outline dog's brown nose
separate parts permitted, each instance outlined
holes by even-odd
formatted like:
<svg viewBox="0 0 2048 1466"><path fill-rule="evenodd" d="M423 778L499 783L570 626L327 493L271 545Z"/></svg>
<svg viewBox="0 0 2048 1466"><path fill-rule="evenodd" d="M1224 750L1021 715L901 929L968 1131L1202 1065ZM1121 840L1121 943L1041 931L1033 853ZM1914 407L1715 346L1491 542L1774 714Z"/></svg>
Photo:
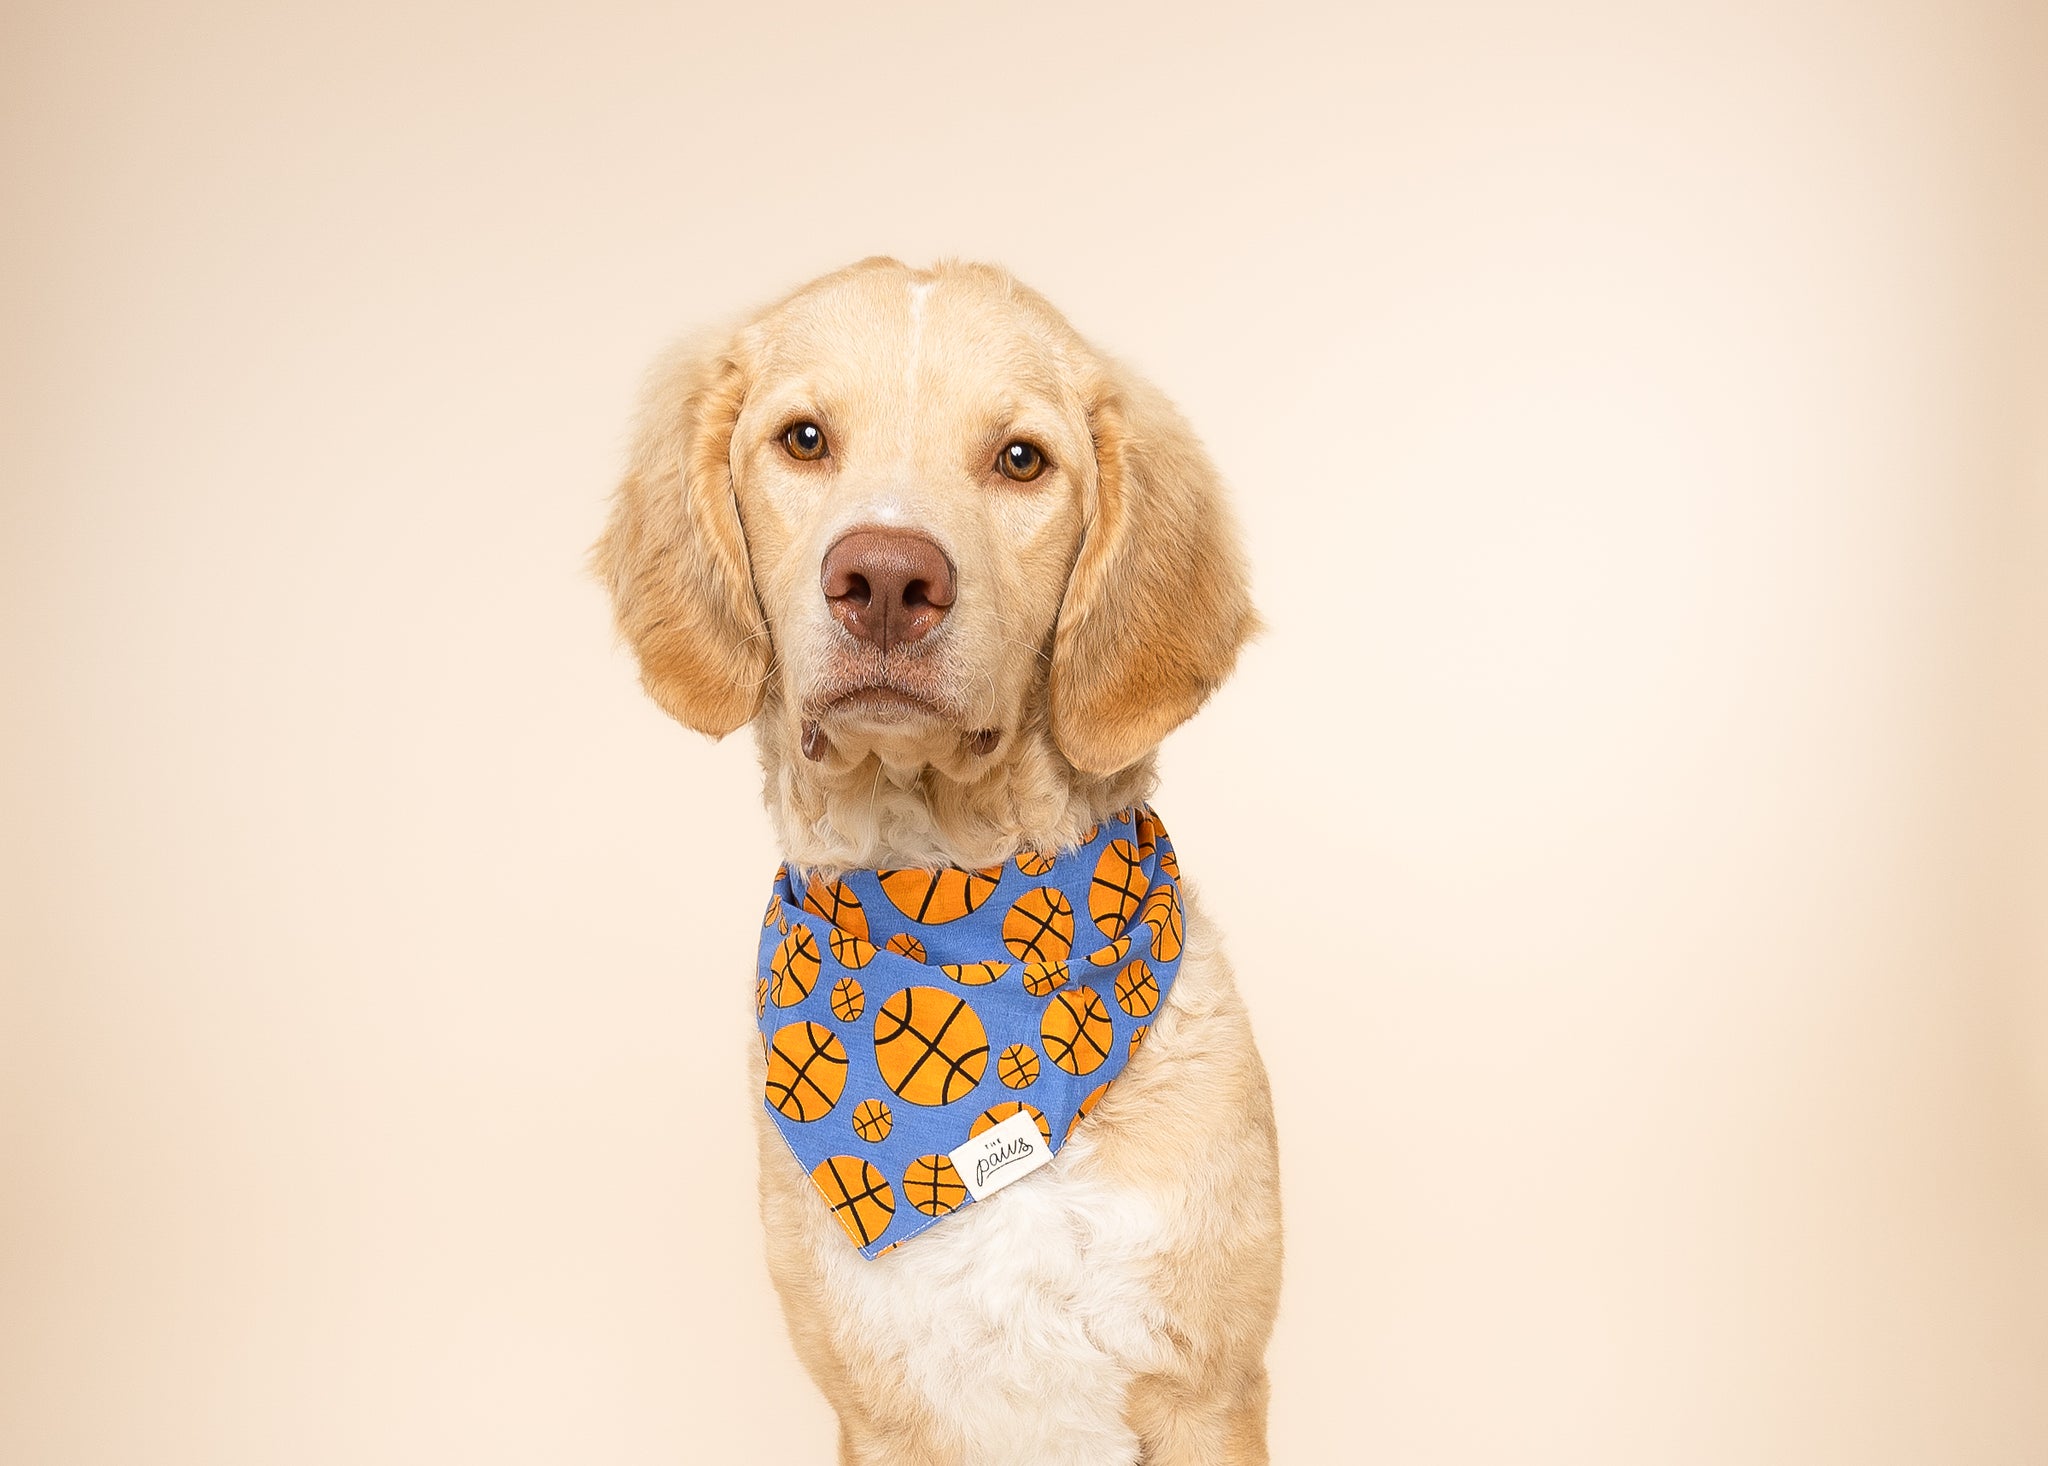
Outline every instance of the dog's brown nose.
<svg viewBox="0 0 2048 1466"><path fill-rule="evenodd" d="M823 558L821 580L823 593L836 618L856 637L885 651L920 640L942 622L956 598L952 565L938 545L921 534L903 530L871 529L850 532L834 543Z"/></svg>

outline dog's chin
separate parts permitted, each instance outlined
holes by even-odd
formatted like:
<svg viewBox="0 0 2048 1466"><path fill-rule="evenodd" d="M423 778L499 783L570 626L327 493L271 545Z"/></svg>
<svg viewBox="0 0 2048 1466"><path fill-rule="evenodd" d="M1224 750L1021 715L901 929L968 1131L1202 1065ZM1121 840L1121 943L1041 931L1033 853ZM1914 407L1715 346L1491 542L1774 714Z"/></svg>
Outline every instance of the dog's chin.
<svg viewBox="0 0 2048 1466"><path fill-rule="evenodd" d="M897 685L870 685L839 691L806 703L801 728L800 750L805 758L816 763L842 759L857 763L872 753L889 766L906 768L927 765L958 773L994 751L1002 739L999 730L977 728L964 713L920 692Z"/></svg>

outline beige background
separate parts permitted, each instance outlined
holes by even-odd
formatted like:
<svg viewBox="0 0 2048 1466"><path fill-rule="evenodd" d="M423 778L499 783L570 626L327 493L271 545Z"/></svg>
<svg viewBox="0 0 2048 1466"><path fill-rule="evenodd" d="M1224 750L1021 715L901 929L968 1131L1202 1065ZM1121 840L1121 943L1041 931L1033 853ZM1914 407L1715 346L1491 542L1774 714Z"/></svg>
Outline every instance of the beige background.
<svg viewBox="0 0 2048 1466"><path fill-rule="evenodd" d="M1272 1436L1285 1462L2042 1462L2048 1439L2048 437L2043 436L2044 23L2020 5L1339 6L1241 14L981 6L450 7L446 5L10 5L4 33L4 834L0 844L0 1458L10 1463L815 1462L830 1430L783 1340L758 1255L743 1057L753 920L773 864L747 741L699 742L643 700L578 560L597 530L641 368L669 336L871 251L1001 259L1179 397L1237 486L1271 630L1227 692L1169 745L1161 807L1238 956L1278 1092L1291 1234Z"/></svg>

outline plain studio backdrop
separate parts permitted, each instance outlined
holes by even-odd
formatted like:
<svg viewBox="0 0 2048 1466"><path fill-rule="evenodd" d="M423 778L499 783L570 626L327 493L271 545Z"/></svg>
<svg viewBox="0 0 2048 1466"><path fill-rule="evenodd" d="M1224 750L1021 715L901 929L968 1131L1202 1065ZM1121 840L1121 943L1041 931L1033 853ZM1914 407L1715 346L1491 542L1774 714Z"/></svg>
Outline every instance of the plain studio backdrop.
<svg viewBox="0 0 2048 1466"><path fill-rule="evenodd" d="M1229 687L1167 746L1159 804L1236 958L1277 1090L1289 1235L1271 1431L1282 1462L2037 1463L2048 1458L2048 440L2041 436L2046 30L2023 6L1924 4L1320 8L399 5L10 5L4 23L4 809L0 809L0 1459L22 1465L823 1461L832 1426L784 1340L754 1220L749 971L772 850L750 741L687 735L643 697L581 558L599 528L643 368L669 339L868 253L1003 261L1180 400L1236 488L1269 628Z"/></svg>

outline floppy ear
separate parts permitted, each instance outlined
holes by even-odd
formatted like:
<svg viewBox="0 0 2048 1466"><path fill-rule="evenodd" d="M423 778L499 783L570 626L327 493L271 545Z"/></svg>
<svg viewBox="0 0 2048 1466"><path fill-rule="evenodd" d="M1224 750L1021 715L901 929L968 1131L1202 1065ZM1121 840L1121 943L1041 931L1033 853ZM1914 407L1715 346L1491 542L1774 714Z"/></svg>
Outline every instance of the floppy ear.
<svg viewBox="0 0 2048 1466"><path fill-rule="evenodd" d="M1090 413L1098 463L1099 497L1067 588L1056 630L1050 676L1051 729L1067 760L1086 772L1110 773L1128 766L1194 713L1231 672L1241 645L1259 626L1248 595L1246 564L1218 474L1183 418L1157 389L1117 367L1107 366L1095 391Z"/></svg>
<svg viewBox="0 0 2048 1466"><path fill-rule="evenodd" d="M750 721L761 706L772 657L767 628L754 589L729 466L730 441L745 393L745 374L724 342L714 349L680 350L659 364L650 380L628 470L616 493L608 526L593 552L594 567L611 592L617 626L638 657L645 689L665 711L695 730L720 738Z"/></svg>

